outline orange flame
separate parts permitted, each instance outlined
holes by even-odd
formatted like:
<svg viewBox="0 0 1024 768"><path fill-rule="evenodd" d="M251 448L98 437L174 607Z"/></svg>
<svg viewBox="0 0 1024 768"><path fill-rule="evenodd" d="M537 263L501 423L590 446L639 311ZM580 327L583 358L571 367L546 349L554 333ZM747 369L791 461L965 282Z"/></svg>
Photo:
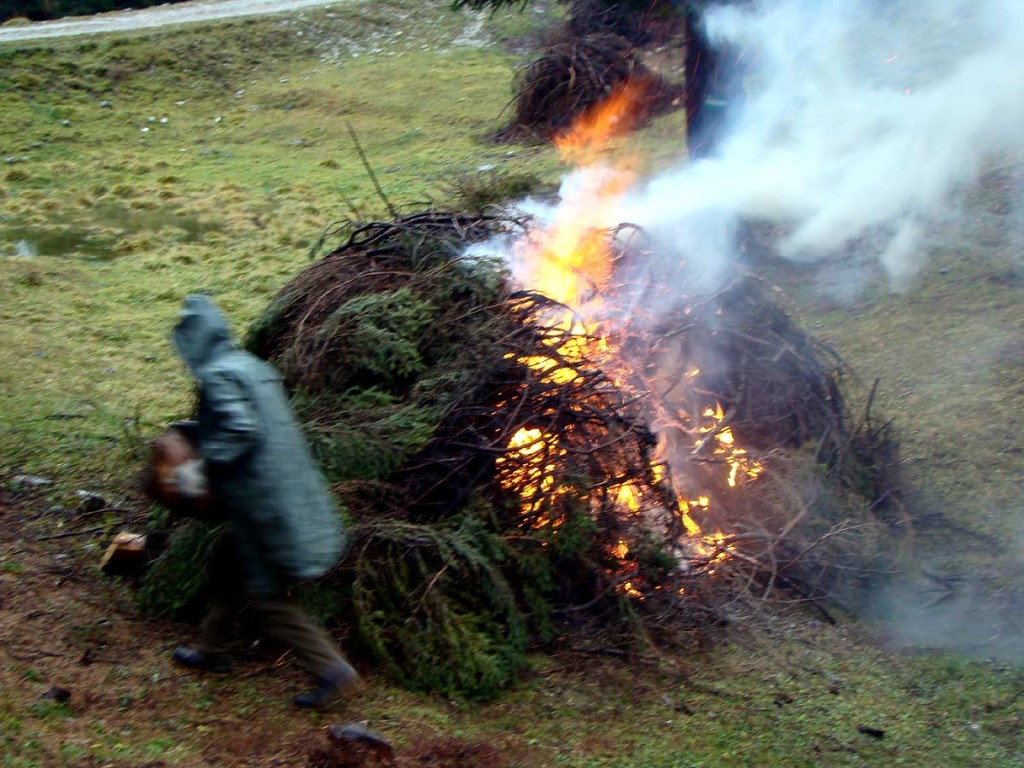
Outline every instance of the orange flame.
<svg viewBox="0 0 1024 768"><path fill-rule="evenodd" d="M524 512L530 512L539 498L551 491L554 485L556 468L555 457L565 452L558 445L557 438L537 428L522 427L512 436L507 445L508 454L497 458L496 463L500 471L506 464L511 464L507 477L507 484L521 489L524 500ZM544 525L547 520L540 520L537 525Z"/></svg>
<svg viewBox="0 0 1024 768"><path fill-rule="evenodd" d="M527 268L523 280L528 286L583 314L584 320L568 311L562 327L574 335L569 342L560 342L559 355L526 357L520 361L554 382L569 382L579 374L556 362L556 358L592 364L598 351L614 355L614 351L590 312L611 289L614 267L607 230L613 223L620 202L635 179L629 160L596 164L608 150L610 141L634 129L645 85L628 81L600 104L584 113L571 128L554 140L562 157L580 167L563 187L562 198L550 226L533 231L527 241L520 243L520 256ZM556 457L563 452L557 435L523 428L507 444L507 455L519 461L516 487L524 488L524 501L552 488ZM695 423L695 453L705 452L727 466L726 481L731 488L744 479L757 479L764 467L739 447L719 403L700 414L705 423ZM710 567L728 557L731 545L723 532L707 533L698 521L711 510L712 500L707 494L691 499L679 493L677 512L688 540L679 548L701 558ZM640 487L624 482L613 492L623 514L640 514L644 503ZM627 594L642 599L637 580L624 569L620 589ZM608 553L625 564L630 554L627 542L619 541ZM655 483L666 481L666 466L658 463L651 467ZM694 380L701 372L692 368L685 376Z"/></svg>
<svg viewBox="0 0 1024 768"><path fill-rule="evenodd" d="M749 457L747 451L735 445L735 437L730 426L723 426L724 416L721 405L717 403L714 408L707 408L702 415L712 420L711 424L700 427L698 431L705 436L713 436L714 442L710 450L712 454L724 460L729 467L727 482L730 487L736 487L741 479L756 479L763 471L763 465ZM708 437L703 437L695 441L696 451L704 448Z"/></svg>
<svg viewBox="0 0 1024 768"><path fill-rule="evenodd" d="M593 165L599 153L605 150L613 139L627 134L636 127L641 110L640 106L649 89L649 82L641 79L631 79L618 86L607 98L586 110L569 129L555 138L554 143L562 157L577 166Z"/></svg>
<svg viewBox="0 0 1024 768"><path fill-rule="evenodd" d="M598 156L607 149L611 140L632 130L646 87L638 81L628 81L616 89L607 99L585 111L569 129L553 141L562 158L580 168L573 187L564 194L554 222L542 232L536 233L526 257L534 267L529 279L531 285L557 301L577 309L607 288L612 274L612 258L603 229L609 225L621 200L633 183L635 177L628 158L597 165Z"/></svg>

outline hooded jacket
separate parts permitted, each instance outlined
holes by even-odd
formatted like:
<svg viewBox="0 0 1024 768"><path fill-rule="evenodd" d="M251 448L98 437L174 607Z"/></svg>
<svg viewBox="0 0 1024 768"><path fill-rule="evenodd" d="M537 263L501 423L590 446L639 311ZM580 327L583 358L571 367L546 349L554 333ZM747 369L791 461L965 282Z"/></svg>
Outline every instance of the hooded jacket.
<svg viewBox="0 0 1024 768"><path fill-rule="evenodd" d="M211 488L229 523L227 539L237 557L246 590L257 596L278 595L299 582L321 576L337 562L346 544L337 510L291 410L279 373L272 366L233 345L225 318L207 296L193 295L186 299L172 340L200 386L197 437L199 451L206 463Z"/></svg>

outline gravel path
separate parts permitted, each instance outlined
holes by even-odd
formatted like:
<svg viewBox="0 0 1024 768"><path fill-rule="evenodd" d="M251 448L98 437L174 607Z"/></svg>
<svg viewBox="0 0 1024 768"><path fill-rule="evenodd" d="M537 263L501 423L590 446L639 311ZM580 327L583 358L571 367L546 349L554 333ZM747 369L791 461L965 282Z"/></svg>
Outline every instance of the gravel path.
<svg viewBox="0 0 1024 768"><path fill-rule="evenodd" d="M32 40L109 32L142 30L175 24L182 24L248 16L266 15L310 7L354 2L351 0L196 0L192 2L186 2L138 10L120 11L85 17L79 17L0 28L0 44L11 41Z"/></svg>

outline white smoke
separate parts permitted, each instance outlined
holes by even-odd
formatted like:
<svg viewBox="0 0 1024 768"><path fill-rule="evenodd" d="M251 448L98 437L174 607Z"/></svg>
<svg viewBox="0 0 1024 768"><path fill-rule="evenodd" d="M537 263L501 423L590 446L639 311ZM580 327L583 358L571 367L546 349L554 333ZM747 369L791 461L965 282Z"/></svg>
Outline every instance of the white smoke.
<svg viewBox="0 0 1024 768"><path fill-rule="evenodd" d="M770 0L712 9L705 18L710 38L739 58L742 86L717 156L683 164L650 180L626 202L619 219L642 225L658 239L659 251L674 250L712 280L733 257L734 243L723 234L723 226L743 220L769 223L782 229L779 252L790 259L819 261L849 253L852 248L870 248L897 288L905 286L922 265L930 225L956 216L956 195L977 178L986 163L1021 151L1024 141L1024 2L1013 0Z"/></svg>
<svg viewBox="0 0 1024 768"><path fill-rule="evenodd" d="M883 269L896 289L909 287L938 241L960 248L979 228L963 206L963 197L988 169L1024 166L1024 0L754 0L710 9L705 20L712 42L739 59L742 86L730 101L728 120L713 157L684 161L638 185L619 205L607 211L573 210L574 201L594 199L577 193L598 188L609 169L584 167L563 180L560 207L529 201L522 207L542 229L568 214L599 228L635 223L650 240L650 264L634 256L615 268L645 270L647 275L615 275L618 284L653 286L642 295L614 297L621 317L636 325L639 317L659 318L655 298L679 309L690 295L718 287L738 259L737 235L743 222L765 225L779 254L794 261L835 262L833 296L855 296L856 285ZM912 644L941 642L961 648L981 637L1009 655L1021 654L1019 610L1007 620L987 620L981 580L940 603L913 608L932 585L906 581L894 583L870 605L877 615L890 620L895 640ZM503 252L523 287L535 287L541 253L512 237L479 246L480 254ZM1000 226L1009 227L1006 247L1024 248L1024 175L1007 174L1013 201ZM672 464L673 478L688 478L690 443L676 463L670 433L652 419L652 429L662 437L658 452ZM671 387L654 384L669 411L686 412L689 402L672 402ZM661 374L678 381L683 363L665 354ZM644 302L644 311L635 313L630 301Z"/></svg>

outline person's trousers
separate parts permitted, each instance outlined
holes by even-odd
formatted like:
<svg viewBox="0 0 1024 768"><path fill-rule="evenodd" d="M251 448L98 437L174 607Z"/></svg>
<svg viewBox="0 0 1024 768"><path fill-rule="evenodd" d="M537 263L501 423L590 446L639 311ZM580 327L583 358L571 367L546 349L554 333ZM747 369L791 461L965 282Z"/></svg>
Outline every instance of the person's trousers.
<svg viewBox="0 0 1024 768"><path fill-rule="evenodd" d="M314 623L299 606L286 597L253 597L240 601L224 595L217 595L213 600L201 627L199 651L212 656L226 655L242 645L238 627L243 611L255 619L257 631L282 643L293 650L301 663L317 678L326 678L344 662L333 641L325 630Z"/></svg>
<svg viewBox="0 0 1024 768"><path fill-rule="evenodd" d="M218 544L207 566L212 595L209 610L201 625L199 651L211 656L224 656L243 647L242 627L255 629L257 634L273 638L293 650L299 661L317 678L328 678L344 661L331 637L308 617L302 608L285 594L270 596L256 596L247 594L238 573L237 560L228 542L222 539Z"/></svg>

